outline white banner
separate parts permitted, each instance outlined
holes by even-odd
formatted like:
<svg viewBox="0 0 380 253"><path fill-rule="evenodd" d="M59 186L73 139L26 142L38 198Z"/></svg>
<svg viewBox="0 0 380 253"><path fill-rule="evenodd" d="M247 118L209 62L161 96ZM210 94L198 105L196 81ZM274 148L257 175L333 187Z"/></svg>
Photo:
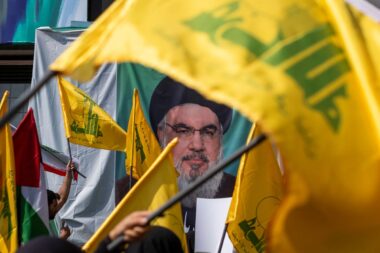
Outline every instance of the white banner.
<svg viewBox="0 0 380 253"><path fill-rule="evenodd" d="M65 220L72 232L68 240L80 246L85 243L102 223L114 208L115 160L115 152L89 148L73 144L70 144L72 155L79 160L79 171L88 178L79 177L77 182L73 181L68 200L59 213L57 219ZM54 78L30 101L29 106L33 108L40 139L40 143L68 155L68 145L65 135L59 95L56 78ZM77 38L81 31L54 31L48 28L41 28L36 31L36 37L32 83L32 87L43 77L49 66L69 45L73 41ZM84 84L72 83L79 87L92 97L92 99L114 118L116 114L116 65L106 65L101 68L97 75L91 82ZM63 177L47 172L47 188L57 192L63 181Z"/></svg>

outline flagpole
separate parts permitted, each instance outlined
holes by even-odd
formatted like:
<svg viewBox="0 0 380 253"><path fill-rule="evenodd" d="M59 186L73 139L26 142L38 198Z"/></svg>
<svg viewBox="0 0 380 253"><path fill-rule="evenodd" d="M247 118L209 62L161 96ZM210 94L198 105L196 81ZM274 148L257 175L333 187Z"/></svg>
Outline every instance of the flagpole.
<svg viewBox="0 0 380 253"><path fill-rule="evenodd" d="M15 106L8 111L0 120L0 129L9 121L13 118L16 114L29 100L32 97L53 77L58 73L54 71L48 70L47 72L37 84L32 88L24 92L23 93L16 101L16 102Z"/></svg>
<svg viewBox="0 0 380 253"><path fill-rule="evenodd" d="M242 156L242 155L258 145L266 139L266 136L263 134L261 134L251 141L251 142L235 151L231 156L209 170L203 175L185 189L178 193L170 199L163 205L159 208L154 211L148 216L147 221L147 225L154 219L158 217L163 215L164 212L179 202L184 198L195 190L200 186L233 162ZM107 245L107 249L111 252L124 243L124 239L123 235L117 236L117 238Z"/></svg>
<svg viewBox="0 0 380 253"><path fill-rule="evenodd" d="M72 162L72 157L71 148L69 140L69 138L65 138L67 139L68 149L69 154L70 162ZM74 167L74 171L78 173L78 174L84 178L86 178L86 176L85 176L77 170L78 169Z"/></svg>
<svg viewBox="0 0 380 253"><path fill-rule="evenodd" d="M132 186L132 177L134 161L134 149L136 144L135 141L136 140L135 135L135 130L134 123L135 115L134 111L131 113L133 113L133 117L132 136L132 149L130 150L131 158L131 164L129 170L129 190L131 190ZM134 103L135 102L135 98L133 98Z"/></svg>
<svg viewBox="0 0 380 253"><path fill-rule="evenodd" d="M135 127L136 111L136 89L134 89L133 92L132 108L131 113L133 113L132 116L132 120L133 126L132 124L132 129L128 129L128 131L132 131L132 150L130 150L131 154L131 165L129 168L129 190L133 189L132 188L132 181L133 165L135 164L134 157L135 159L134 152L136 145L136 131Z"/></svg>
<svg viewBox="0 0 380 253"><path fill-rule="evenodd" d="M69 163L73 162L72 161L72 156L71 149L70 145L69 138L66 138L67 142L69 155L69 160L70 158ZM72 177L74 176L73 173L73 171L70 172ZM68 171L65 172L68 173Z"/></svg>
<svg viewBox="0 0 380 253"><path fill-rule="evenodd" d="M131 190L132 186L132 167L134 166L130 166L130 170L129 181L129 190Z"/></svg>
<svg viewBox="0 0 380 253"><path fill-rule="evenodd" d="M133 123L132 128L132 149L130 150L131 154L131 162L129 178L129 190L131 190L132 186L132 181L133 165L135 164L134 157L134 151L136 143L135 128L135 120L136 102L136 92L134 89L133 94L133 103L132 107L133 111L132 110L133 115L132 122ZM128 130L129 132L129 129Z"/></svg>
<svg viewBox="0 0 380 253"><path fill-rule="evenodd" d="M71 163L72 159L72 155L71 150L69 139L70 138L66 138L67 142L69 155L70 161Z"/></svg>
<svg viewBox="0 0 380 253"><path fill-rule="evenodd" d="M222 248L224 243L225 236L227 231L227 228L228 224L225 224L221 239L219 244L218 251L216 252L221 253Z"/></svg>

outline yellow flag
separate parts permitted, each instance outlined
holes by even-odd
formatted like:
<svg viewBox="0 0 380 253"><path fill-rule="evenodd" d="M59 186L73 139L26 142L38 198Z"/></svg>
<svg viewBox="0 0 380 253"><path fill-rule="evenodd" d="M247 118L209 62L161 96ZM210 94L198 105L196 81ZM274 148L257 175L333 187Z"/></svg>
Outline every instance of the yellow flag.
<svg viewBox="0 0 380 253"><path fill-rule="evenodd" d="M141 107L138 92L135 88L134 92L133 97L132 107L129 119L128 126L127 137L126 142L127 144L126 171L129 175L131 167L133 172L132 174L134 178L139 179L150 167L161 152L161 148L148 123L145 118L144 113Z"/></svg>
<svg viewBox="0 0 380 253"><path fill-rule="evenodd" d="M267 242L268 230L268 225L279 205L282 198L282 176L270 143L267 139L257 147L245 154L241 159L232 199L226 223L228 224L227 231L230 239L237 251L241 253L245 252L249 253L254 252L260 253L265 251ZM249 135L247 143L260 134L256 126L257 125L253 125Z"/></svg>
<svg viewBox="0 0 380 253"><path fill-rule="evenodd" d="M134 61L153 68L178 80L195 89L208 98L235 108L262 126L264 132L269 135L281 152L288 170L286 195L274 220L270 236L269 246L273 252L380 252L380 246L377 238L380 233L380 169L380 108L378 86L380 81L368 56L368 48L359 29L351 17L343 0L274 0L270 1L248 0L236 1L226 0L194 1L166 0L164 5L161 0L120 0L107 10L94 25L50 66L54 70L76 76L80 73L89 78L97 65L111 61Z"/></svg>
<svg viewBox="0 0 380 253"><path fill-rule="evenodd" d="M273 225L271 245L272 252L378 252L380 248L377 237L380 232L380 222L376 214L380 209L377 199L380 195L378 187L379 181L379 104L378 77L374 66L368 56L371 51L367 43L363 38L354 17L343 1L325 1L323 7L327 10L328 18L338 35L332 38L342 45L344 61L348 62L350 68L340 78L345 78L340 89L342 93L334 98L334 90L330 91L331 103L336 109L327 113L335 116L338 127L334 132L326 132L322 129L316 129L321 126L317 118L309 122L315 126L302 129L306 135L303 139L308 139L310 153L309 157L298 156L299 162L295 161L298 154L288 155L288 162L293 167L288 179L288 194L280 208ZM324 92L337 83L339 78L322 89L319 93ZM325 76L329 78L340 72L336 71ZM318 133L322 138L316 141ZM303 162L305 169L299 169ZM340 91L336 88L335 95Z"/></svg>
<svg viewBox="0 0 380 253"><path fill-rule="evenodd" d="M11 129L8 123L2 128L0 130L0 225L0 252L4 253L16 251L18 246L18 234L17 221L16 200L15 171L14 154ZM7 111L7 105L9 92L6 90L0 103L0 116L3 116Z"/></svg>
<svg viewBox="0 0 380 253"><path fill-rule="evenodd" d="M177 173L173 165L171 155L171 151L178 141L176 138L167 145L167 146L148 170L122 200L115 209L91 238L82 248L86 252L93 252L96 248L101 240L105 238L114 227L127 215L134 211L143 210L155 210L160 207L178 192L177 181ZM164 213L164 216L156 219L150 224L169 228L180 240L185 253L187 251L186 237L184 233L183 221L180 204L177 204Z"/></svg>
<svg viewBox="0 0 380 253"><path fill-rule="evenodd" d="M62 110L63 114L66 136L70 141L70 142L90 147L103 149L125 151L126 145L126 132L113 120L111 116L107 113L99 106L84 92L59 76L58 79Z"/></svg>

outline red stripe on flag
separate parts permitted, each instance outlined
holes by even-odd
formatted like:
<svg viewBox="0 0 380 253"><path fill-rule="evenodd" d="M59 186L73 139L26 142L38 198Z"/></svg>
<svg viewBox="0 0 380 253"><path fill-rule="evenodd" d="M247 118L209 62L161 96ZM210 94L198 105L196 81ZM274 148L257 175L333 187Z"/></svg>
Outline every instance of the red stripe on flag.
<svg viewBox="0 0 380 253"><path fill-rule="evenodd" d="M64 176L66 175L66 171L61 170L53 167L47 164L43 163L44 170L58 175L60 176ZM78 174L75 170L74 172L74 177L73 177L76 182L78 179Z"/></svg>
<svg viewBox="0 0 380 253"><path fill-rule="evenodd" d="M20 186L39 187L40 183L40 165L41 159L40 148L36 126L32 109L29 109L13 135L14 150L14 154L16 171L16 185Z"/></svg>
<svg viewBox="0 0 380 253"><path fill-rule="evenodd" d="M55 168L47 164L43 163L44 170L50 172L61 176L65 176L66 175L66 171L65 171L58 169Z"/></svg>

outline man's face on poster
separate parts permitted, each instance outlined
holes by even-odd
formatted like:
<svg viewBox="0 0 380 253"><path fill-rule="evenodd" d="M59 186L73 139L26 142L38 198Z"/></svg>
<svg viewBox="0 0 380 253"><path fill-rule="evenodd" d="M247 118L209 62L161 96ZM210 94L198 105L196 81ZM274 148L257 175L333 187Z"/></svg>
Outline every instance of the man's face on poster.
<svg viewBox="0 0 380 253"><path fill-rule="evenodd" d="M179 183L180 189L191 183L206 172L209 168L215 164L221 159L222 153L222 130L217 115L208 108L195 104L183 104L170 109L164 118L160 123L158 129L158 135L161 145L166 146L173 138L178 137L180 141L173 150L173 155L175 166L180 174ZM218 179L210 193L200 194L205 196L200 197L213 197L219 186L220 179Z"/></svg>
<svg viewBox="0 0 380 253"><path fill-rule="evenodd" d="M201 175L213 164L220 158L221 152L221 133L220 124L216 114L206 107L195 104L184 104L172 108L166 115L158 130L158 134L160 142L165 145L178 136L179 142L173 151L173 156L176 167L181 169L180 173L184 174L188 181L194 181L197 177Z"/></svg>
<svg viewBox="0 0 380 253"><path fill-rule="evenodd" d="M208 100L196 91L185 86L169 77L165 77L159 83L152 94L149 111L150 120L154 131L162 147L165 147L173 138L178 138L178 142L172 151L173 155L174 165L179 173L178 184L180 190L185 189L221 160L222 158L222 144L223 134L229 127L232 117L232 110L224 105ZM219 196L220 191L220 187L225 177L224 172L219 172L199 187L182 201L182 205L190 208L195 207L197 198L213 198Z"/></svg>

